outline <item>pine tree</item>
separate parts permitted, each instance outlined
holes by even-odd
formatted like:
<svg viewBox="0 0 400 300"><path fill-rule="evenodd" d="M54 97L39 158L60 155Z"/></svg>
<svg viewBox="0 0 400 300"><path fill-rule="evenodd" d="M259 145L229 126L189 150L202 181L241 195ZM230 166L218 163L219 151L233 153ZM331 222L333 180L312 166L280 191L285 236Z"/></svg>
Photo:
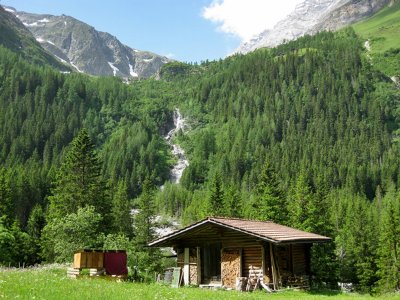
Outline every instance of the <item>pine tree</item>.
<svg viewBox="0 0 400 300"><path fill-rule="evenodd" d="M313 211L315 209L311 200L312 198L312 193L311 188L303 170L299 174L295 183L288 198L288 204L289 224L294 227L299 229L311 231L312 218L310 220L310 211Z"/></svg>
<svg viewBox="0 0 400 300"><path fill-rule="evenodd" d="M159 248L147 247L147 243L155 238L154 223L155 216L154 193L154 187L149 178L146 178L143 183L142 188L142 193L137 200L137 205L138 211L134 217L134 231L135 235L133 239L133 243L135 250L134 255L135 267L134 265L135 272L134 277L146 280L147 272L152 272L156 271L159 272L161 267L161 256Z"/></svg>
<svg viewBox="0 0 400 300"><path fill-rule="evenodd" d="M398 200L394 200L389 202L383 213L383 221L381 227L381 234L379 242L378 255L378 274L380 277L379 284L383 291L392 291L400 289L400 212Z"/></svg>
<svg viewBox="0 0 400 300"><path fill-rule="evenodd" d="M127 186L125 181L119 181L117 185L116 189L112 197L112 209L113 227L116 233L121 233L127 236L132 236L132 227L131 208L127 192Z"/></svg>
<svg viewBox="0 0 400 300"><path fill-rule="evenodd" d="M2 218L3 225L7 227L10 227L15 217L14 214L12 201L10 184L8 179L6 170L4 168L0 168L0 218Z"/></svg>
<svg viewBox="0 0 400 300"><path fill-rule="evenodd" d="M111 205L106 190L106 186L101 174L101 163L95 152L93 144L86 129L82 129L74 139L63 163L58 173L52 190L52 194L49 198L50 203L49 208L49 218L60 218L68 214L76 212L78 208L82 208L89 205L95 207L96 211L101 214L106 224L110 224L109 218Z"/></svg>
<svg viewBox="0 0 400 300"><path fill-rule="evenodd" d="M234 217L241 217L242 215L242 200L240 196L240 194L235 188L233 185L229 185L225 190L224 199L224 212L225 210L227 216Z"/></svg>
<svg viewBox="0 0 400 300"><path fill-rule="evenodd" d="M211 215L218 216L222 216L225 214L224 209L224 194L222 186L222 182L221 177L219 173L216 173L213 179L211 188L209 201L210 205L210 211Z"/></svg>
<svg viewBox="0 0 400 300"><path fill-rule="evenodd" d="M154 198L154 188L150 180L146 178L143 183L142 189L142 193L137 200L138 211L134 218L134 231L135 233L134 242L137 248L141 251L144 249L148 242L154 238L154 234L153 221L155 213Z"/></svg>
<svg viewBox="0 0 400 300"><path fill-rule="evenodd" d="M42 231L46 224L45 215L43 210L41 206L37 204L32 210L28 219L27 226L27 232L31 240L32 257L34 263L40 262L40 251L41 253L40 243Z"/></svg>
<svg viewBox="0 0 400 300"><path fill-rule="evenodd" d="M281 187L278 179L277 174L273 168L268 160L266 160L263 166L262 170L260 174L258 183L256 187L256 195L255 200L252 205L254 218L266 220L270 220L278 223L285 224L287 221L287 211L285 197Z"/></svg>

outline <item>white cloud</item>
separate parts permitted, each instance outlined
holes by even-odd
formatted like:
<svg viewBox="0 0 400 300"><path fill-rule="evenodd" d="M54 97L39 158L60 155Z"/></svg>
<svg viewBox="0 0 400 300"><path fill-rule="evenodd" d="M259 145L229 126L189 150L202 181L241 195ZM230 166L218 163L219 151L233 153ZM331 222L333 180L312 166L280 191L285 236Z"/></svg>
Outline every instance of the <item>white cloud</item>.
<svg viewBox="0 0 400 300"><path fill-rule="evenodd" d="M214 0L210 5L203 8L202 13L202 17L213 22L218 24L218 30L222 31L222 32L235 35L245 41L266 29L272 28L277 22L292 12L297 4L302 2L305 0Z"/></svg>

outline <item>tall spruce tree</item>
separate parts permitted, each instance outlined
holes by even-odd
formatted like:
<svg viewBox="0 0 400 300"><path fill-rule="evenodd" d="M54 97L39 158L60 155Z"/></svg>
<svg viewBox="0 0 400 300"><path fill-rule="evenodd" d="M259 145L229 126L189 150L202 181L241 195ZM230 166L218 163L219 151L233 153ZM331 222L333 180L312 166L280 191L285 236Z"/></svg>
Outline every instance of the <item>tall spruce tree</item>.
<svg viewBox="0 0 400 300"><path fill-rule="evenodd" d="M134 275L135 279L148 280L148 274L153 274L153 272L160 272L161 268L161 257L159 248L147 247L147 243L155 238L154 223L155 216L154 193L154 187L149 178L146 178L143 183L142 188L142 193L137 200L137 205L138 211L134 218L134 230L135 236L133 239L133 244L135 249L134 256L135 265L134 268L135 272Z"/></svg>
<svg viewBox="0 0 400 300"><path fill-rule="evenodd" d="M269 220L279 223L284 224L287 222L287 213L286 202L283 190L282 189L276 172L267 159L263 166L262 170L260 174L258 183L256 187L256 196L254 201L252 205L253 217L258 219Z"/></svg>
<svg viewBox="0 0 400 300"><path fill-rule="evenodd" d="M210 200L210 211L211 215L218 216L222 216L225 214L224 209L224 194L222 186L222 181L220 173L216 173L213 179L211 188L209 202Z"/></svg>
<svg viewBox="0 0 400 300"><path fill-rule="evenodd" d="M300 171L296 181L288 197L288 203L289 225L304 230L308 231L312 231L313 223L312 214L315 209L314 204L312 200L313 194L304 171Z"/></svg>
<svg viewBox="0 0 400 300"><path fill-rule="evenodd" d="M383 291L395 291L400 289L400 211L398 199L394 199L388 203L383 212L383 220L381 226L381 234L379 242L378 255L378 275L380 276L379 285Z"/></svg>
<svg viewBox="0 0 400 300"><path fill-rule="evenodd" d="M127 185L125 181L119 181L116 188L112 195L112 210L113 228L117 233L121 233L127 236L132 236L132 220L130 212L131 206L128 198L127 189Z"/></svg>
<svg viewBox="0 0 400 300"><path fill-rule="evenodd" d="M40 262L40 242L42 231L46 224L45 214L41 206L37 204L35 205L30 214L27 224L27 232L29 235L31 240L31 244L32 252L34 263Z"/></svg>
<svg viewBox="0 0 400 300"><path fill-rule="evenodd" d="M0 168L0 218L2 218L3 225L7 227L10 227L14 219L13 203L12 203L10 183L9 182L7 173L5 169L4 168Z"/></svg>
<svg viewBox="0 0 400 300"><path fill-rule="evenodd" d="M94 146L86 129L82 129L73 140L62 165L57 174L52 190L52 194L49 198L50 203L49 208L49 218L60 218L68 214L76 213L78 209L87 206L93 206L97 212L101 214L106 225L109 225L111 204L106 189L106 185L101 173L101 163L95 152Z"/></svg>
<svg viewBox="0 0 400 300"><path fill-rule="evenodd" d="M134 231L135 235L134 242L136 247L141 251L145 248L148 242L154 238L153 220L155 215L154 194L154 188L150 180L146 178L143 183L141 196L137 198L137 203L138 211L134 218Z"/></svg>

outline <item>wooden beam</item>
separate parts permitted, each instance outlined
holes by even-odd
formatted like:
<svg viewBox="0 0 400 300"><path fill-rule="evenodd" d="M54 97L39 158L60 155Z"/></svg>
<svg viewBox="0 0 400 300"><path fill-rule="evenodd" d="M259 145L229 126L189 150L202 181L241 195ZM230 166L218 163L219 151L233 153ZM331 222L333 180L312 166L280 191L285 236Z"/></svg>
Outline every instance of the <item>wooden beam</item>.
<svg viewBox="0 0 400 300"><path fill-rule="evenodd" d="M184 248L184 264L183 273L184 285L189 285L190 283L190 272L189 265L190 261L189 254L189 248Z"/></svg>
<svg viewBox="0 0 400 300"><path fill-rule="evenodd" d="M270 244L270 256L271 260L272 278L274 290L277 290L277 286L276 281L277 283L277 278L275 262L273 250L272 245L272 243L268 243Z"/></svg>
<svg viewBox="0 0 400 300"><path fill-rule="evenodd" d="M243 248L240 248L239 252L240 250L240 277L244 276L243 275Z"/></svg>
<svg viewBox="0 0 400 300"><path fill-rule="evenodd" d="M263 244L261 247L262 263L262 268L263 276L264 278L266 264L265 259L265 249Z"/></svg>

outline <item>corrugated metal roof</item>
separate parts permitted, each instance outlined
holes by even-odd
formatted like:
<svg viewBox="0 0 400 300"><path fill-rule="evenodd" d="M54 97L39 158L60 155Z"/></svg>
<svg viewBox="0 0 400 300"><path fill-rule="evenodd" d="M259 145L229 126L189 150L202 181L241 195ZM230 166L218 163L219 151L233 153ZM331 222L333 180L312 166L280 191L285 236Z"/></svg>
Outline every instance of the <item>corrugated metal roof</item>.
<svg viewBox="0 0 400 300"><path fill-rule="evenodd" d="M206 224L213 224L249 235L257 238L263 240L278 244L283 243L303 243L326 242L332 240L328 237L300 230L268 221L261 221L232 218L214 217L209 217L205 219L162 237L149 243L149 246L165 246L169 240L179 240L179 237L190 234L190 231L205 225Z"/></svg>

